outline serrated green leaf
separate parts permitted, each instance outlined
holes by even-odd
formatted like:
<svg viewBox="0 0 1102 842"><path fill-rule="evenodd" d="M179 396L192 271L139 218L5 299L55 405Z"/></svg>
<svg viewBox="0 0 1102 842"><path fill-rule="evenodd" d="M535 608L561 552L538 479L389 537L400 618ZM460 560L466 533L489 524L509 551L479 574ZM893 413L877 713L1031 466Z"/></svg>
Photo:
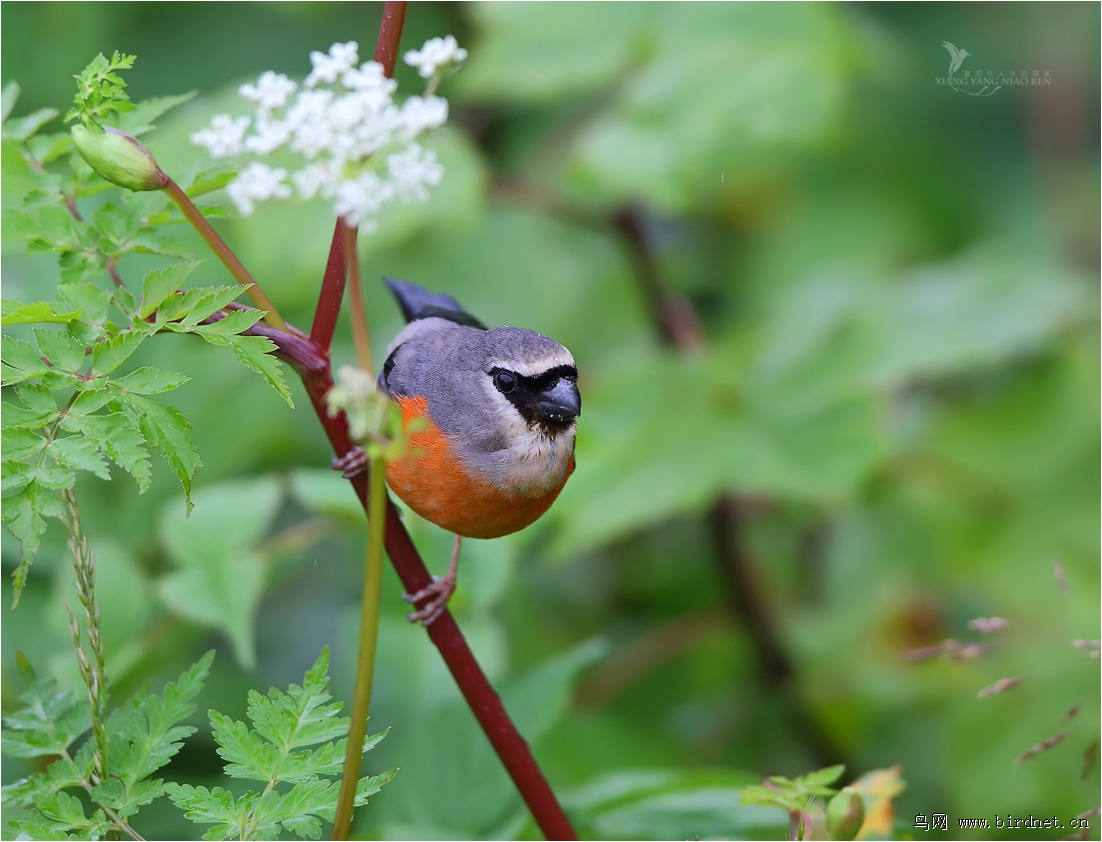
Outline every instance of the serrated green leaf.
<svg viewBox="0 0 1102 842"><path fill-rule="evenodd" d="M824 788L829 787L835 783L845 771L845 764L836 764L808 774L798 779L798 783L810 789L817 788Z"/></svg>
<svg viewBox="0 0 1102 842"><path fill-rule="evenodd" d="M41 453L48 443L48 439L29 429L5 426L0 434L0 448L3 452L5 461L21 461L28 462Z"/></svg>
<svg viewBox="0 0 1102 842"><path fill-rule="evenodd" d="M193 326L224 306L241 294L242 287L235 285L230 286L206 287L186 291L182 296L172 296L163 301L158 313L158 323L177 322L177 328Z"/></svg>
<svg viewBox="0 0 1102 842"><path fill-rule="evenodd" d="M3 363L3 380L5 385L17 383L40 376L49 370L38 351L31 344L6 335L0 339L0 359Z"/></svg>
<svg viewBox="0 0 1102 842"><path fill-rule="evenodd" d="M294 408L293 398L279 360L272 355L276 345L265 337L241 336L232 336L229 340L236 356L243 364L260 374L286 403L290 408Z"/></svg>
<svg viewBox="0 0 1102 842"><path fill-rule="evenodd" d="M138 807L159 796L163 790L163 782L146 780L151 774L169 762L182 746L183 739L196 731L193 727L180 725L195 709L194 699L201 690L213 659L213 652L209 652L176 681L167 684L161 695L145 694L130 699L120 708L113 711L108 720L108 731L111 737L110 755L113 786L104 793L105 803L124 816L133 813Z"/></svg>
<svg viewBox="0 0 1102 842"><path fill-rule="evenodd" d="M139 493L143 493L148 489L151 479L151 465L146 442L133 419L121 413L113 413L106 415L74 415L71 411L61 426L68 431L81 433L105 455L133 477L138 485ZM105 393L99 393L96 397L102 397Z"/></svg>
<svg viewBox="0 0 1102 842"><path fill-rule="evenodd" d="M34 333L38 348L41 353L52 366L61 371L71 373L79 373L85 357L85 347L66 331L35 328Z"/></svg>
<svg viewBox="0 0 1102 842"><path fill-rule="evenodd" d="M143 280L143 292L138 314L143 319L147 318L156 311L167 298L183 286L184 282L199 264L195 262L184 262L158 268L147 273Z"/></svg>
<svg viewBox="0 0 1102 842"><path fill-rule="evenodd" d="M101 325L106 321L112 297L112 291L102 289L92 282L60 284L57 291L59 299L73 309L80 311L81 321L90 324Z"/></svg>
<svg viewBox="0 0 1102 842"><path fill-rule="evenodd" d="M6 497L2 509L3 517L10 532L22 543L22 553L19 565L12 575L14 593L13 606L17 605L34 557L39 548L40 540L46 529L45 517L51 516L51 508L59 508L60 500L55 491L43 488L36 480L26 482L16 493Z"/></svg>
<svg viewBox="0 0 1102 842"><path fill-rule="evenodd" d="M160 453L177 475L184 490L186 506L189 512L191 507L190 490L195 472L202 464L189 433L190 425L186 418L176 409L134 394L125 394L114 402L123 413L128 409L134 413L141 433L148 444Z"/></svg>
<svg viewBox="0 0 1102 842"><path fill-rule="evenodd" d="M61 464L77 470L88 471L106 480L110 480L110 474L107 463L93 443L85 438L74 436L68 436L56 439L48 446L47 453Z"/></svg>
<svg viewBox="0 0 1102 842"><path fill-rule="evenodd" d="M2 315L0 323L6 325L44 323L68 323L77 319L82 315L82 311L78 309L59 308L47 302L36 302L28 304L4 299L0 304Z"/></svg>
<svg viewBox="0 0 1102 842"><path fill-rule="evenodd" d="M4 727L0 734L5 753L13 756L26 757L57 755L67 750L90 726L89 710L69 687L60 689L53 678L38 678L29 682L18 694L23 707L17 711L3 717Z"/></svg>
<svg viewBox="0 0 1102 842"><path fill-rule="evenodd" d="M92 366L91 371L97 376L103 376L114 370L131 356L150 334L137 330L128 330L95 345L92 354Z"/></svg>
<svg viewBox="0 0 1102 842"><path fill-rule="evenodd" d="M64 792L47 793L36 800L35 807L44 817L55 823L56 830L72 830L79 831L87 838L99 838L107 834L113 826L107 821L102 810L96 810L90 818L85 815L82 801Z"/></svg>
<svg viewBox="0 0 1102 842"><path fill-rule="evenodd" d="M24 383L16 386L15 391L20 400L31 410L48 413L57 412L57 404L52 392L42 384L34 383Z"/></svg>
<svg viewBox="0 0 1102 842"><path fill-rule="evenodd" d="M177 388L190 380L187 376L172 371L143 366L127 375L112 382L111 388L120 392L125 392L135 394L157 394L173 390Z"/></svg>
<svg viewBox="0 0 1102 842"><path fill-rule="evenodd" d="M264 312L250 309L244 310L232 310L223 318L209 324L201 325L194 328L194 332L204 335L235 335L251 327L263 318Z"/></svg>
<svg viewBox="0 0 1102 842"><path fill-rule="evenodd" d="M115 305L129 320L133 321L137 313L138 303L133 294L125 287L118 287L112 296L112 300Z"/></svg>
<svg viewBox="0 0 1102 842"><path fill-rule="evenodd" d="M244 838L248 817L238 808L232 795L220 787L210 788L168 783L165 787L165 791L176 806L184 812L186 818L195 823L216 825L213 829L204 834L204 839Z"/></svg>

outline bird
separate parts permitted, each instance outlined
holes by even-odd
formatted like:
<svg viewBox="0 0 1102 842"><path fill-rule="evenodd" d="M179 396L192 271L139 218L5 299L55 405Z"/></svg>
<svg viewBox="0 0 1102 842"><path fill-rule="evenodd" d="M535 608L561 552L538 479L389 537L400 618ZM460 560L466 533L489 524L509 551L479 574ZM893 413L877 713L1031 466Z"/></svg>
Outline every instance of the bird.
<svg viewBox="0 0 1102 842"><path fill-rule="evenodd" d="M950 77L960 67L966 57L971 55L966 49L958 48L948 41L941 42L950 54L951 62L949 72Z"/></svg>
<svg viewBox="0 0 1102 842"><path fill-rule="evenodd" d="M418 608L408 619L428 625L441 614L455 590L461 538L493 539L523 529L543 515L559 495L575 467L576 421L582 411L575 358L564 346L535 331L513 327L487 328L449 295L430 292L413 283L384 278L407 323L390 344L376 384L399 407L410 445L405 454L388 462L386 478L389 488L417 514L456 535L447 574L405 599Z"/></svg>

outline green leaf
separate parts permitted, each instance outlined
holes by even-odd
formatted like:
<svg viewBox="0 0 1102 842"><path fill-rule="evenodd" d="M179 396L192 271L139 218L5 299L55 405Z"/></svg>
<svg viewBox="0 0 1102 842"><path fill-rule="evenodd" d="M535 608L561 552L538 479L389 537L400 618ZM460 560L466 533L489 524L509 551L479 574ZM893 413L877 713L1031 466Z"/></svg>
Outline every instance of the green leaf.
<svg viewBox="0 0 1102 842"><path fill-rule="evenodd" d="M73 415L72 410L63 423L63 428L71 432L78 432L86 437L96 448L133 477L138 485L139 493L143 493L148 489L151 479L151 465L145 440L133 419L122 413L111 413L107 415Z"/></svg>
<svg viewBox="0 0 1102 842"><path fill-rule="evenodd" d="M62 371L70 373L78 373L83 363L85 356L85 346L66 331L35 328L34 333L39 350L49 363L54 367Z"/></svg>
<svg viewBox="0 0 1102 842"><path fill-rule="evenodd" d="M60 309L47 302L37 302L26 304L5 299L0 304L0 311L2 315L0 322L5 325L43 323L67 323L73 321L81 316L82 310Z"/></svg>
<svg viewBox="0 0 1102 842"><path fill-rule="evenodd" d="M213 828L204 835L203 839L212 839L245 838L248 819L244 811L237 808L233 795L219 787L209 788L169 783L164 786L166 792L177 807L183 810L186 818L197 824L214 824Z"/></svg>
<svg viewBox="0 0 1102 842"><path fill-rule="evenodd" d="M176 681L168 683L160 695L144 694L132 698L110 715L107 729L111 737L110 753L112 774L117 780L118 789L111 796L110 806L123 815L128 815L160 794L162 784L145 780L169 762L179 751L185 738L194 732L195 728L179 724L196 710L194 699L202 689L214 656L214 652L208 652Z"/></svg>
<svg viewBox="0 0 1102 842"><path fill-rule="evenodd" d="M162 578L157 589L161 598L177 615L224 631L233 642L236 656L241 664L251 664L254 659L253 619L263 589L267 564L254 548L268 530L281 500L280 484L270 477L250 482L228 482L206 488L194 495L195 508L188 519L184 519L175 505L165 508L160 520L159 532L162 542L175 561L176 571Z"/></svg>
<svg viewBox="0 0 1102 842"><path fill-rule="evenodd" d="M30 462L46 448L49 440L35 431L21 427L5 426L0 433L0 446L3 452L5 461L17 461Z"/></svg>
<svg viewBox="0 0 1102 842"><path fill-rule="evenodd" d="M112 294L109 290L102 289L93 282L60 284L57 291L59 299L71 308L81 310L80 321L88 325L102 326L107 320Z"/></svg>
<svg viewBox="0 0 1102 842"><path fill-rule="evenodd" d="M156 394L174 390L191 379L186 376L175 372L144 366L112 382L111 388L120 392L136 394Z"/></svg>
<svg viewBox="0 0 1102 842"><path fill-rule="evenodd" d="M94 443L87 439L75 436L69 436L55 439L49 446L47 452L61 464L74 469L89 471L106 480L110 480L110 474L107 463Z"/></svg>
<svg viewBox="0 0 1102 842"><path fill-rule="evenodd" d="M183 286L184 282L199 264L195 262L184 262L157 268L147 273L143 280L143 291L141 303L138 312L141 319L146 319L156 311L167 298Z"/></svg>
<svg viewBox="0 0 1102 842"><path fill-rule="evenodd" d="M90 718L86 699L78 699L71 689L59 689L56 680L50 677L33 679L18 694L23 707L15 712L3 716L4 727L0 733L4 754L17 757L33 757L57 755L67 751L79 737L90 728Z"/></svg>
<svg viewBox="0 0 1102 842"><path fill-rule="evenodd" d="M4 85L1 93L0 91L0 122L6 121L9 117L21 92L21 89L17 82L12 81Z"/></svg>
<svg viewBox="0 0 1102 842"><path fill-rule="evenodd" d="M4 137L11 138L22 141L26 141L44 125L57 117L60 112L52 108L42 108L24 117L7 120L4 124L3 131Z"/></svg>
<svg viewBox="0 0 1102 842"><path fill-rule="evenodd" d="M122 115L118 122L118 127L122 130L137 136L143 134L160 117L172 109L191 100L198 94L197 90L182 94L158 97L154 97L135 104L132 110Z"/></svg>
<svg viewBox="0 0 1102 842"><path fill-rule="evenodd" d="M573 793L566 806L585 820L588 826L579 828L583 838L650 839L698 838L776 838L787 829L788 814L773 807L738 803L739 788L748 785L750 778L746 773L717 770L661 771L628 770L600 776Z"/></svg>
<svg viewBox="0 0 1102 842"><path fill-rule="evenodd" d="M165 325L171 329L180 330L192 327L218 310L223 308L242 293L243 287L236 285L231 286L207 287L189 290L181 296L170 297L163 302L158 312L158 323L177 322L173 325Z"/></svg>
<svg viewBox="0 0 1102 842"><path fill-rule="evenodd" d="M245 310L233 310L227 313L225 317L212 323L198 326L193 330L202 335L231 335L238 334L252 326L262 319L264 315L262 311L249 309Z"/></svg>
<svg viewBox="0 0 1102 842"><path fill-rule="evenodd" d="M93 360L91 371L97 376L103 376L114 370L131 356L139 346L150 334L146 331L130 329L97 344L93 349L92 356Z"/></svg>
<svg viewBox="0 0 1102 842"><path fill-rule="evenodd" d="M22 553L19 565L12 575L13 589L13 607L17 605L28 575L30 566L39 548L41 537L47 526L45 518L58 514L61 509L60 497L55 490L45 487L36 479L32 478L20 484L19 490L5 497L2 512L8 529L22 544ZM3 462L5 472L11 463Z"/></svg>
<svg viewBox="0 0 1102 842"><path fill-rule="evenodd" d="M49 368L35 348L28 343L6 335L0 339L0 357L3 363L3 380L5 386L42 376Z"/></svg>
<svg viewBox="0 0 1102 842"><path fill-rule="evenodd" d="M113 407L125 414L127 410L132 412L141 433L147 443L159 452L176 474L184 490L186 508L191 511L191 485L195 472L202 464L189 433L190 425L185 417L173 407L160 404L140 396L127 393L112 402Z"/></svg>
<svg viewBox="0 0 1102 842"><path fill-rule="evenodd" d="M285 377L279 360L272 355L277 348L267 337L233 336L228 338L235 354L240 361L249 368L261 374L277 393L293 410L294 404L290 389Z"/></svg>

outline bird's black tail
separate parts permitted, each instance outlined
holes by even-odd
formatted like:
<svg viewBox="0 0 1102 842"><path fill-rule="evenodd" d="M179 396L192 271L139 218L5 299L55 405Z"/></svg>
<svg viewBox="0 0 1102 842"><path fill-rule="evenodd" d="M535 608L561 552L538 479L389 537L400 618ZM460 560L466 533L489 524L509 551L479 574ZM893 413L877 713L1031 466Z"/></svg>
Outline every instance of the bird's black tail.
<svg viewBox="0 0 1102 842"><path fill-rule="evenodd" d="M441 318L462 325L485 330L485 325L463 309L461 305L451 296L441 293L432 293L415 284L385 277L384 282L395 297L407 322L432 317Z"/></svg>

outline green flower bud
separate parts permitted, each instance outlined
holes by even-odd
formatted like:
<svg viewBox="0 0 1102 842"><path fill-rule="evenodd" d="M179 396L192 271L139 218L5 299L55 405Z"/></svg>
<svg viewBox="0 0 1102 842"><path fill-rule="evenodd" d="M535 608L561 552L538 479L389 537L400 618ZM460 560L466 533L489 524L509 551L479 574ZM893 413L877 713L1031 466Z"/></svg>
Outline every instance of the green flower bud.
<svg viewBox="0 0 1102 842"><path fill-rule="evenodd" d="M82 157L96 173L109 182L133 191L146 191L163 189L170 182L152 156L134 137L109 127L102 133L93 132L82 125L75 125L71 131L74 144Z"/></svg>
<svg viewBox="0 0 1102 842"><path fill-rule="evenodd" d="M865 811L863 798L857 790L851 787L843 787L830 801L827 808L827 825L832 840L854 840L864 824Z"/></svg>

